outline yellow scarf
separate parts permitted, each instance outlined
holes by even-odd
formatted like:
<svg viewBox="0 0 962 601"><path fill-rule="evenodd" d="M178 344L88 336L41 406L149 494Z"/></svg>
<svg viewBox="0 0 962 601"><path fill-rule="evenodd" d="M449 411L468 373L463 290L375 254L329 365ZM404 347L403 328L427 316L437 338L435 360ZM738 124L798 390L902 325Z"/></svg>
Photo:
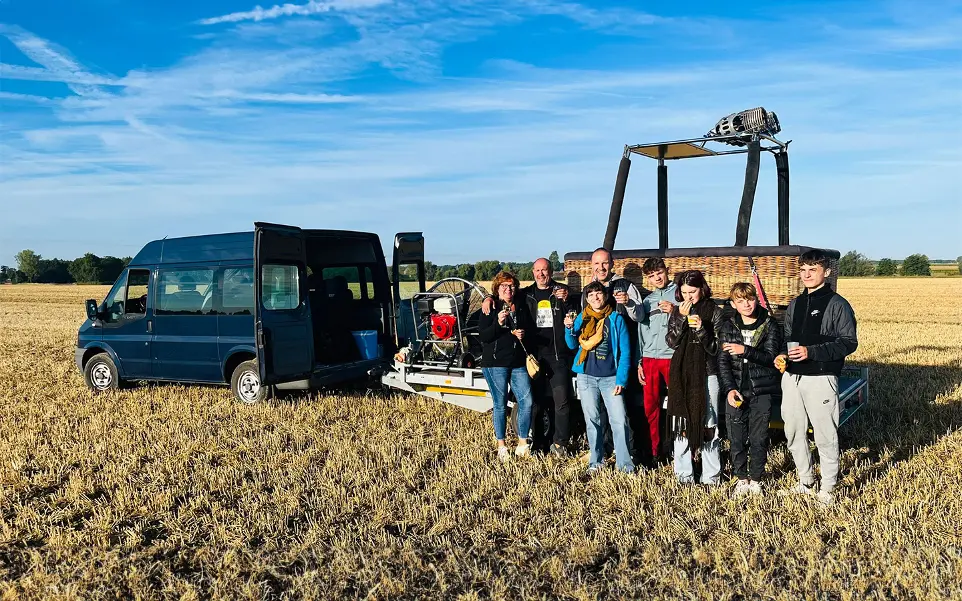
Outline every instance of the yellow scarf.
<svg viewBox="0 0 962 601"><path fill-rule="evenodd" d="M584 311L581 330L579 336L579 344L581 348L576 364L581 365L586 359L588 353L602 342L604 331L603 322L612 313L613 309L611 305L606 303L599 312L587 305Z"/></svg>

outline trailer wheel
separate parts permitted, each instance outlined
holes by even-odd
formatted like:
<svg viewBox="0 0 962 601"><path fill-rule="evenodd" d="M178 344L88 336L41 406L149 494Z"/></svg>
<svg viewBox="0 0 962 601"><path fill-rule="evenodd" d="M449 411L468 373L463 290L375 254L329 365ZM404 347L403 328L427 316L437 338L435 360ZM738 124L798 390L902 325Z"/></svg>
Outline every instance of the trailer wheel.
<svg viewBox="0 0 962 601"><path fill-rule="evenodd" d="M267 398L268 387L263 385L260 380L258 368L256 362L252 360L241 362L234 370L231 377L231 388L236 398L240 401L246 404L255 404L263 401Z"/></svg>
<svg viewBox="0 0 962 601"><path fill-rule="evenodd" d="M92 392L97 393L109 390L114 390L119 388L120 384L117 368L110 356L106 353L98 353L89 359L84 368L84 379L87 386Z"/></svg>

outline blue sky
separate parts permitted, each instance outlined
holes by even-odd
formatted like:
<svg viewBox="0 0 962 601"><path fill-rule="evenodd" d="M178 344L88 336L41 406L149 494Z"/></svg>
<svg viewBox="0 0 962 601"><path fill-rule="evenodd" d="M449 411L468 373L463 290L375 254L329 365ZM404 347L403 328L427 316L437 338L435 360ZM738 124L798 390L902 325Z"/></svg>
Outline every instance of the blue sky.
<svg viewBox="0 0 962 601"><path fill-rule="evenodd" d="M429 260L446 264L484 259L527 260L549 253L592 249L602 242L619 157L625 144L702 136L725 114L760 105L777 113L791 150L792 242L899 258L918 251L943 259L962 254L959 238L962 215L962 4L933 2L579 3L556 0L322 0L276 5L245 0L192 2L1 0L0 22L0 263L12 264L15 252L28 247L47 257L133 254L149 239L250 229L254 220L377 232L388 248L394 231L424 230ZM732 244L744 165L743 156L670 163L670 242L676 247ZM616 247L657 247L654 161L635 158ZM762 163L750 244L776 244L774 161Z"/></svg>

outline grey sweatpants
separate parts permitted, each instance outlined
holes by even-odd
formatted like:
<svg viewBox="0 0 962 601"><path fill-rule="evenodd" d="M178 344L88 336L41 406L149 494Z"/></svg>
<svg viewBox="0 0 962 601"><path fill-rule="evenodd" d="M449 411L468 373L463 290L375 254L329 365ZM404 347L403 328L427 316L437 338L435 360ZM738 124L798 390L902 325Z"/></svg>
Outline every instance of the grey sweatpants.
<svg viewBox="0 0 962 601"><path fill-rule="evenodd" d="M781 410L788 447L794 459L799 481L807 486L812 486L814 482L812 459L807 434L810 421L821 463L821 491L832 492L837 482L839 467L839 454L838 429L839 415L838 378L833 375L793 375L786 372L782 377L781 385L783 394Z"/></svg>

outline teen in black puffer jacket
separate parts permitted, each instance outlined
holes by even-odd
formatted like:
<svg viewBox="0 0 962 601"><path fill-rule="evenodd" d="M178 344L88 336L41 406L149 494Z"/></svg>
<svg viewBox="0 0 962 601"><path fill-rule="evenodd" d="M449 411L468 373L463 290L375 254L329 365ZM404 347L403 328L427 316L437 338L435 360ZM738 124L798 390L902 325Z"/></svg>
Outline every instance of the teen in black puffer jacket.
<svg viewBox="0 0 962 601"><path fill-rule="evenodd" d="M729 306L723 310L721 323L717 332L719 348L718 363L722 394L727 396L729 391L738 390L743 394L781 396L781 375L774 365L774 361L779 352L782 341L781 328L765 308L756 305L756 321L749 326L745 325L740 314ZM745 346L745 354L736 358L720 349L726 342ZM743 331L752 331L755 344L746 344ZM743 370L748 369L748 389L743 388Z"/></svg>
<svg viewBox="0 0 962 601"><path fill-rule="evenodd" d="M760 480L767 457L768 445L768 432L772 403L781 398L781 375L774 365L774 360L782 346L782 329L765 308L759 306L755 288L749 283L737 283L731 289L728 306L723 310L721 322L717 331L719 351L717 356L721 386L721 396L724 400L728 425L733 473L738 479L734 493L736 497L761 493ZM747 446L750 442L751 464L749 470Z"/></svg>

